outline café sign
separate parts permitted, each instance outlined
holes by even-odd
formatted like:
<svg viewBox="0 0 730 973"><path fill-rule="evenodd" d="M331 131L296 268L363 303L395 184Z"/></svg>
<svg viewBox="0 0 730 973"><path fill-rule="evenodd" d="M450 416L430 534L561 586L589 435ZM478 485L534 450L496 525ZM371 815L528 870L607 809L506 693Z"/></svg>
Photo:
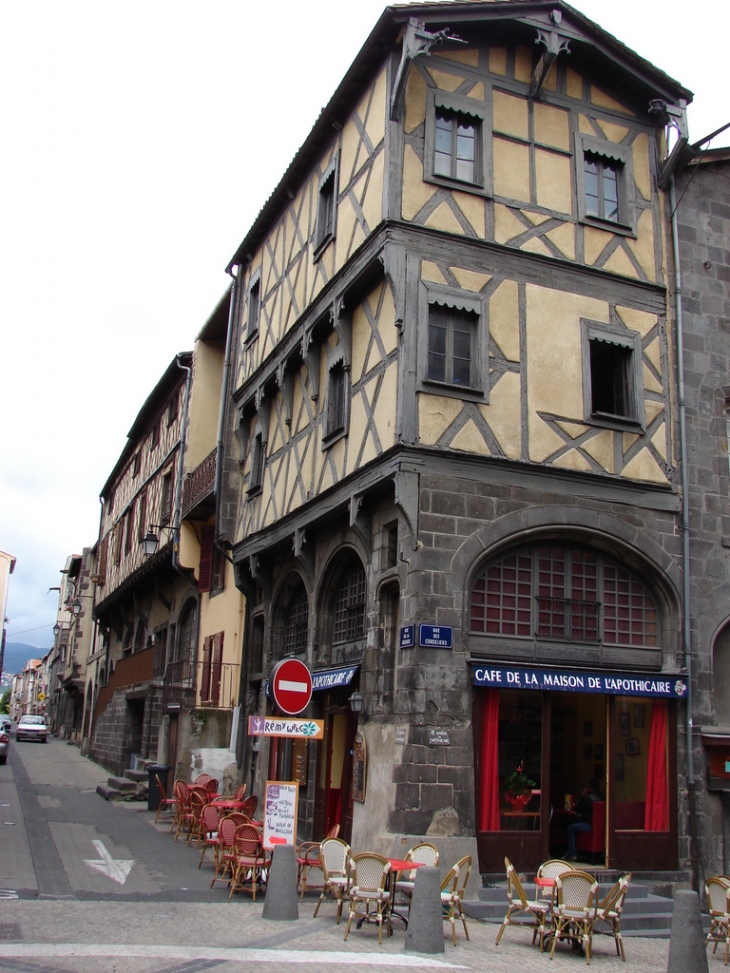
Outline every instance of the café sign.
<svg viewBox="0 0 730 973"><path fill-rule="evenodd" d="M656 697L671 699L680 699L686 697L688 688L685 678L658 674L652 675L628 673L507 667L474 664L473 681L475 686L488 688L550 690L569 692Z"/></svg>

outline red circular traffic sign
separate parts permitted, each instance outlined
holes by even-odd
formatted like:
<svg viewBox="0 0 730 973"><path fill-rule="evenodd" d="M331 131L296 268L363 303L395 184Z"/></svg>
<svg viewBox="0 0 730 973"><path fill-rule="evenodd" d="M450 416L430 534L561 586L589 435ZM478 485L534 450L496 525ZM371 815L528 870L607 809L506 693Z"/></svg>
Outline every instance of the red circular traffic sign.
<svg viewBox="0 0 730 973"><path fill-rule="evenodd" d="M304 663L294 658L280 660L273 669L271 677L271 690L275 703L286 715L294 716L300 713L306 708L310 701L312 693L312 679L310 671Z"/></svg>

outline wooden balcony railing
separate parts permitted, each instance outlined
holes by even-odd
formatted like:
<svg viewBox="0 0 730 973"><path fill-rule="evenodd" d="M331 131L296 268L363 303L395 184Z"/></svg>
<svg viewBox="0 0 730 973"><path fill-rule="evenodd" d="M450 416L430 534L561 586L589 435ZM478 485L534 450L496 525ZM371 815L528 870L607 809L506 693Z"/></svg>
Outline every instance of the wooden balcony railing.
<svg viewBox="0 0 730 973"><path fill-rule="evenodd" d="M164 688L163 703L165 707L195 708L199 707L232 708L237 700L240 664L213 662L200 662L181 661L168 664L164 677Z"/></svg>
<svg viewBox="0 0 730 973"><path fill-rule="evenodd" d="M183 517L200 502L213 493L215 484L216 450L213 450L192 472L188 473L183 486L182 513Z"/></svg>

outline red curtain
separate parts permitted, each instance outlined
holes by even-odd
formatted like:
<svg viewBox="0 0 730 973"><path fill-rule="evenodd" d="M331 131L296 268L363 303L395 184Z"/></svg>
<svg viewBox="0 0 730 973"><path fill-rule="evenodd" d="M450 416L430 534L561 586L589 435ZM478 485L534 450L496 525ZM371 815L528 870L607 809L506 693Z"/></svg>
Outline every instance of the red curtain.
<svg viewBox="0 0 730 973"><path fill-rule="evenodd" d="M647 778L644 831L669 831L668 779L667 770L667 713L668 705L666 700L654 700L650 731L647 766Z"/></svg>
<svg viewBox="0 0 730 973"><path fill-rule="evenodd" d="M481 756L481 792L480 831L500 831L498 753L499 705L499 689L487 689L483 715L483 726Z"/></svg>

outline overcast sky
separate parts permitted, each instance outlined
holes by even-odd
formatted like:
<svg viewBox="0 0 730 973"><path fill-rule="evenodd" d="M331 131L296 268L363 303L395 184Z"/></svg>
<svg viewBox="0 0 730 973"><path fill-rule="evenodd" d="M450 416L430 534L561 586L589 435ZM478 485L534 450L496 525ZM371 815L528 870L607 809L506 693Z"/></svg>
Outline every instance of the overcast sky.
<svg viewBox="0 0 730 973"><path fill-rule="evenodd" d="M0 548L18 558L9 586L7 639L50 648L57 604L56 586L67 556L93 544L98 534L100 490L125 444L127 433L144 401L177 351L192 349L195 337L227 286L226 265L384 9L381 0L257 3L227 0L0 0L0 185L0 389L2 396L0 471ZM726 76L727 1L580 0L574 6L696 94L689 112L690 136L694 141L730 121ZM714 144L728 144L727 133Z"/></svg>

